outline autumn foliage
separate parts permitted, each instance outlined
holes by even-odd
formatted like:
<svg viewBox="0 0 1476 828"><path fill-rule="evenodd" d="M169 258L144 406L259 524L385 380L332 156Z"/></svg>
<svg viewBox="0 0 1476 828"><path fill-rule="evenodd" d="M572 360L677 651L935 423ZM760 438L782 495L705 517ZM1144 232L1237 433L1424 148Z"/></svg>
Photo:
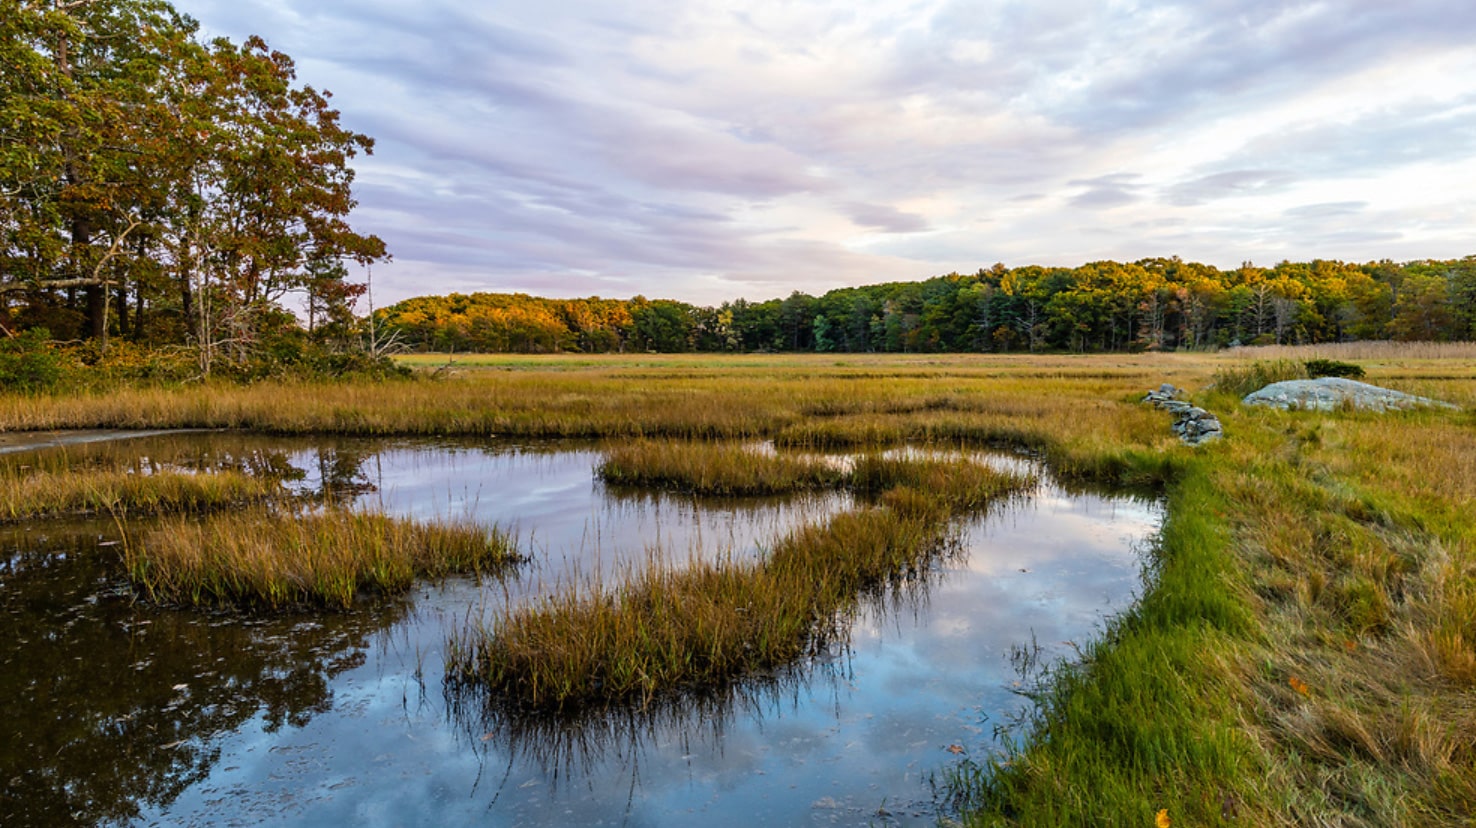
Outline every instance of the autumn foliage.
<svg viewBox="0 0 1476 828"><path fill-rule="evenodd" d="M1459 260L1356 264L1322 260L1263 268L1247 265L1227 271L1174 258L1092 263L1075 268L995 267L969 275L951 274L922 281L837 289L816 297L802 293L758 303L740 299L712 308L668 300L552 299L519 294L474 293L412 298L382 310L379 319L410 345L426 351L513 353L742 351L893 352L1102 352L1381 340L1469 340L1476 336L1476 255Z"/></svg>

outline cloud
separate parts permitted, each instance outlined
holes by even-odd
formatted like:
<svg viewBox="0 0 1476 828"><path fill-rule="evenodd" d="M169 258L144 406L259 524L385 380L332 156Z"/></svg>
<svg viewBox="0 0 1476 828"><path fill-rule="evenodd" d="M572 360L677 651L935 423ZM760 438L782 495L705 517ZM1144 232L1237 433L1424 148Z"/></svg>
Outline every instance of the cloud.
<svg viewBox="0 0 1476 828"><path fill-rule="evenodd" d="M901 211L889 206L853 202L845 206L845 211L857 225L887 233L907 233L924 232L931 228L924 217Z"/></svg>
<svg viewBox="0 0 1476 828"><path fill-rule="evenodd" d="M1335 202L1305 205L1289 209L1283 212L1283 216L1293 219L1318 219L1353 216L1362 212L1369 206L1368 202L1357 201Z"/></svg>
<svg viewBox="0 0 1476 828"><path fill-rule="evenodd" d="M1170 202L1179 205L1197 205L1227 198L1250 197L1282 192L1286 190L1297 181L1297 176L1288 170L1238 169L1203 176L1176 184L1169 188L1167 195Z"/></svg>
<svg viewBox="0 0 1476 828"><path fill-rule="evenodd" d="M726 3L568 0L557 9L521 0L478 6L441 0L409 5L391 0L191 0L207 32L239 38L255 31L297 59L301 81L333 90L346 125L378 139L374 156L359 159L357 226L385 237L396 260L375 270L376 292L432 293L446 285L578 295L601 292L719 301L976 269L991 262L1061 264L1174 253L1232 267L1245 259L1310 258L1336 250L1422 257L1466 254L1476 190L1476 12L1444 0L1313 2L1309 0L1152 0L1124 5L1068 0L979 4L962 0L785 3L755 0L736 14Z"/></svg>
<svg viewBox="0 0 1476 828"><path fill-rule="evenodd" d="M1080 179L1069 181L1068 186L1086 188L1069 200L1073 206L1091 209L1110 209L1135 202L1141 198L1136 182L1142 176L1131 173L1119 173L1088 179Z"/></svg>

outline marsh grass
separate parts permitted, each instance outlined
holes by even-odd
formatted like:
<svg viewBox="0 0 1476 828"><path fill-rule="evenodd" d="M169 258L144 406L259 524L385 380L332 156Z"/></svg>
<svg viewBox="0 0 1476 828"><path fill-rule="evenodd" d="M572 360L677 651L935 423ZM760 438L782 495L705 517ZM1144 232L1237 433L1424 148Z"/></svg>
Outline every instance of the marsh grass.
<svg viewBox="0 0 1476 828"><path fill-rule="evenodd" d="M37 471L25 474L0 476L0 520L15 521L47 517L64 517L93 514L135 515L198 514L265 500L283 494L278 482L231 471L208 473L162 472L146 474L104 469L77 469L68 471Z"/></svg>
<svg viewBox="0 0 1476 828"><path fill-rule="evenodd" d="M1208 390L1218 370L1229 386L1266 382L1277 373L1248 363L1284 360L1297 368L1313 357L1360 362L1372 383L1476 407L1476 345L1364 344L1355 346L1251 350L1217 354L985 356L502 357L450 380L386 384L270 385L47 397L0 396L0 429L80 427L223 427L294 433L765 440L803 449L834 447L865 453L902 443L950 449L1003 445L1028 450L1066 479L1156 484L1168 494L1169 514L1141 602L1031 694L1040 702L1009 754L957 768L969 824L1152 825L1161 809L1177 825L1466 825L1476 802L1476 509L1476 443L1470 410L1380 414L1245 410L1234 392ZM453 681L484 682L501 701L556 709L620 696L629 700L766 669L761 665L818 647L867 585L835 604L794 599L771 557L761 564L735 564L655 573L589 598L566 595L456 641ZM881 557L929 547L948 500L930 487L885 489L875 505L791 536L793 568L810 559L809 547L881 548ZM1224 422L1226 439L1197 450L1178 444L1163 413L1139 404L1143 392L1165 381L1186 389ZM799 608L773 627L749 627L748 608L766 603ZM570 669L540 675L531 664L560 648ZM763 635L780 645L765 657L747 649Z"/></svg>
<svg viewBox="0 0 1476 828"><path fill-rule="evenodd" d="M642 703L679 689L720 686L745 675L777 667L820 649L839 632L840 618L862 588L878 586L921 562L937 539L917 520L910 520L889 509L879 508L839 516L822 527L809 527L779 543L766 563L742 565L699 563L682 570L654 569L614 590L588 598L570 592L476 632L453 647L452 676L482 685L517 706L556 710L630 701Z"/></svg>
<svg viewBox="0 0 1476 828"><path fill-rule="evenodd" d="M1212 387L1217 391L1239 398L1277 382L1310 378L1306 366L1303 362L1287 359L1273 359L1254 361L1225 366L1216 371L1211 382Z"/></svg>
<svg viewBox="0 0 1476 828"><path fill-rule="evenodd" d="M260 508L216 516L200 520L170 520L125 545L125 564L133 582L152 602L202 606L227 604L279 608L293 604L343 609L351 606L362 591L392 594L406 591L417 578L492 571L519 558L511 538L501 531L469 523L420 523L339 508L294 514L271 508Z"/></svg>
<svg viewBox="0 0 1476 828"><path fill-rule="evenodd" d="M832 487L840 482L843 473L818 459L762 453L746 446L726 443L709 444L668 441L641 441L609 449L596 472L605 482L613 485L677 490L693 494L715 496L745 496L781 494Z"/></svg>
<svg viewBox="0 0 1476 828"><path fill-rule="evenodd" d="M1237 359L1288 360L1298 361L1311 359L1354 360L1451 360L1476 361L1476 342L1407 342L1370 340L1344 343L1327 343L1312 345L1250 346L1227 350L1226 354Z"/></svg>
<svg viewBox="0 0 1476 828"><path fill-rule="evenodd" d="M1475 671L1472 537L1476 537L1476 450L1457 413L1317 414L1242 410L1227 403L1222 415L1235 438L1187 460L1170 489L1169 515L1154 561L1151 591L1075 664L1058 666L1042 685L1023 747L954 768L948 792L968 806L970 824L1151 824L1158 809L1167 808L1175 825L1272 824L1463 825L1476 805L1476 750L1469 738L1476 718L1471 692Z"/></svg>
<svg viewBox="0 0 1476 828"><path fill-rule="evenodd" d="M965 457L888 457L871 451L840 465L822 458L763 452L754 447L734 444L663 441L643 441L609 449L596 471L605 482L616 485L670 489L697 495L741 496L781 494L821 489L847 489L873 499L900 487L931 493L940 507L958 510L978 509L1004 493L1019 490L1024 478L999 472Z"/></svg>
<svg viewBox="0 0 1476 828"><path fill-rule="evenodd" d="M654 568L616 588L587 596L571 588L530 608L510 612L490 625L472 628L452 642L449 671L460 685L480 685L512 707L567 712L591 706L627 702L644 705L683 688L709 688L782 666L819 651L845 632L845 622L863 596L916 578L943 549L948 507L981 508L987 492L996 497L1025 487L1029 479L979 466L960 478L947 473L961 471L963 463L880 461L867 466L866 480L882 498L882 505L836 516L823 525L804 527L778 542L758 563L697 563L683 569ZM905 482L938 484L939 491L921 495L900 485Z"/></svg>

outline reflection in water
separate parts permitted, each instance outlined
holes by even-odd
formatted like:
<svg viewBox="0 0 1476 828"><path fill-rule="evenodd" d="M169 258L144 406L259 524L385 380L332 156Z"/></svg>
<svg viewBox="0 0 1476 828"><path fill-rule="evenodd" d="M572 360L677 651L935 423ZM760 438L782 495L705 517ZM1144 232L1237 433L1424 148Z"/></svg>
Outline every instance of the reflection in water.
<svg viewBox="0 0 1476 828"><path fill-rule="evenodd" d="M75 527L40 540L17 528L0 535L0 609L8 634L0 638L0 697L9 701L0 728L0 807L8 825L89 825L125 821L137 814L140 803L168 804L184 789L208 777L221 754L215 738L256 717L270 731L300 726L333 706L332 680L360 663L370 637L394 624L403 609L392 605L325 623L308 618L262 620L229 615L160 611L132 603L107 550L113 526Z"/></svg>
<svg viewBox="0 0 1476 828"><path fill-rule="evenodd" d="M112 464L144 473L163 468L236 468L274 476L300 497L359 503L418 518L467 516L513 528L536 559L515 581L479 583L464 578L422 585L406 600L335 615L278 619L161 611L129 603L106 525L17 529L0 536L0 606L11 634L0 646L0 689L11 702L0 731L0 810L6 824L569 825L935 824L927 781L960 744L976 757L994 747L993 726L1019 707L1009 653L1035 638L1047 659L1064 655L1130 602L1141 584L1136 544L1155 529L1161 514L1153 502L1043 487L1031 498L958 526L958 554L938 561L923 584L871 597L854 615L847 644L810 665L648 708L562 721L532 718L438 689L449 634L568 583L607 582L655 557L757 555L779 535L850 505L846 497L734 502L608 491L592 477L598 454L592 446L277 439L236 435L189 435L65 449L66 464ZM5 456L9 464L59 464L58 453Z"/></svg>

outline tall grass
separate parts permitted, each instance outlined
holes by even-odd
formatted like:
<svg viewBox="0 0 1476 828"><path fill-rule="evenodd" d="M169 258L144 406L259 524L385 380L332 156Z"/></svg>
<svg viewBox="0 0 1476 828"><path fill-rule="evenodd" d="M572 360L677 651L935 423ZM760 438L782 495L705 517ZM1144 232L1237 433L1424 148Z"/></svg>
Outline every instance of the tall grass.
<svg viewBox="0 0 1476 828"><path fill-rule="evenodd" d="M1311 345L1251 346L1227 350L1225 354L1238 358L1249 358L1265 360L1292 360L1299 361L1312 359L1357 360L1476 360L1476 342L1433 342L1359 341L1343 343L1326 343Z"/></svg>
<svg viewBox="0 0 1476 828"><path fill-rule="evenodd" d="M1052 674L1023 747L991 761L957 767L955 792L970 805L970 824L1150 824L1162 808L1177 825L1267 824L1466 825L1476 803L1476 749L1468 737L1476 723L1476 639L1475 538L1476 451L1458 414L1427 412L1377 416L1349 413L1313 414L1225 410L1234 439L1186 461L1174 486L1151 589L1136 609L1087 650L1083 661Z"/></svg>
<svg viewBox="0 0 1476 828"><path fill-rule="evenodd" d="M956 509L977 508L1021 484L1019 480L962 457L886 457L872 452L853 459L845 467L821 458L766 453L745 445L658 441L643 441L608 449L596 473L610 484L673 489L691 494L733 496L780 494L825 488L847 488L864 496L877 497L894 488L906 487L931 493L944 506Z"/></svg>
<svg viewBox="0 0 1476 828"><path fill-rule="evenodd" d="M196 473L162 472L146 475L106 469L79 469L70 471L43 471L15 476L0 476L0 520L15 521L38 518L95 514L153 515L187 513L196 514L263 500L283 493L277 482L234 472Z"/></svg>
<svg viewBox="0 0 1476 828"><path fill-rule="evenodd" d="M1142 601L1038 693L1042 705L1012 754L959 769L972 824L1152 825L1161 809L1178 825L1461 825L1476 807L1476 509L1476 449L1470 412L1318 413L1242 409L1239 394L1297 372L1308 358L1359 360L1375 383L1476 407L1476 361L1470 345L1365 345L1229 353L1077 356L873 355L746 357L509 358L444 382L210 388L41 398L0 395L0 429L191 426L305 433L772 440L800 448L841 447L866 453L901 442L952 448L998 444L1028 449L1067 477L1166 484L1170 513ZM740 676L821 646L859 594L926 563L950 496L932 477L889 480L877 469L878 504L790 536L760 564L657 573L589 598L566 594L458 640L452 680L484 684L503 700L545 709L651 697L670 690ZM1205 396L1225 426L1226 439L1198 450L1178 445L1163 414L1136 402L1163 381ZM888 574L858 583L844 572L800 578L812 562L873 552ZM692 488L703 470L676 468L640 483ZM811 583L848 585L850 597L811 599L790 595ZM752 608L786 608L772 624L757 625ZM1289 369L1245 364L1285 359Z"/></svg>
<svg viewBox="0 0 1476 828"><path fill-rule="evenodd" d="M194 521L173 519L125 546L125 563L132 580L152 600L163 603L195 605L240 604L274 608L297 604L348 608L360 592L398 593L407 590L416 578L489 571L518 558L511 539L502 532L467 523L419 523L339 508L314 513L288 514L279 509L261 508Z"/></svg>
<svg viewBox="0 0 1476 828"><path fill-rule="evenodd" d="M699 444L670 441L641 441L609 449L596 472L605 482L615 485L675 489L693 494L727 496L771 495L835 486L843 475L840 471L816 459L761 453L747 446L730 444Z"/></svg>
<svg viewBox="0 0 1476 828"><path fill-rule="evenodd" d="M882 505L836 516L823 526L807 526L779 542L763 561L751 564L698 564L682 570L654 569L625 584L589 597L570 589L531 608L510 612L490 626L476 626L452 643L449 671L454 682L481 685L513 707L564 711L623 701L643 703L684 688L718 685L781 665L820 649L843 629L841 622L864 593L914 577L942 547L948 504L979 509L987 493L998 496L1025 486L1028 479L978 466L963 479L947 476L943 469L962 471L962 463L922 462L907 470L902 462L877 462L868 478L877 487L888 485ZM940 498L896 486L901 481L938 484Z"/></svg>
<svg viewBox="0 0 1476 828"><path fill-rule="evenodd" d="M1304 363L1287 359L1260 360L1223 367L1216 371L1212 379L1212 385L1215 390L1237 397L1243 397L1268 385L1281 381L1307 379L1309 375Z"/></svg>

